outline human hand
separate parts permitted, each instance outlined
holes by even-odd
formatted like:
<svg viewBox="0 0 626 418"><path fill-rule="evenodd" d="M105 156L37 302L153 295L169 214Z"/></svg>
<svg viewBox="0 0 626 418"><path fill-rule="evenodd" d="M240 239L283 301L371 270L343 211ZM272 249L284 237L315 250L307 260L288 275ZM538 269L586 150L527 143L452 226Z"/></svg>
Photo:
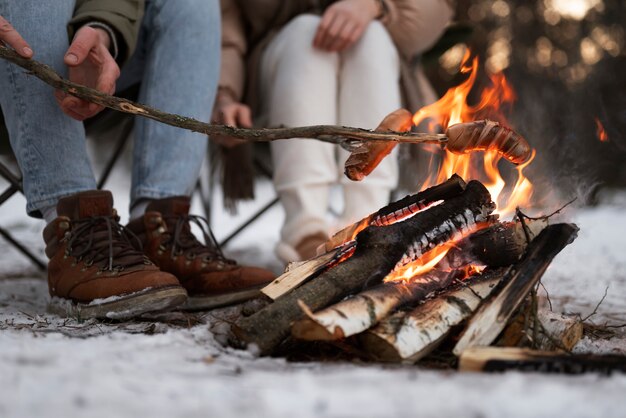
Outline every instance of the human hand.
<svg viewBox="0 0 626 418"><path fill-rule="evenodd" d="M314 47L330 52L339 52L353 45L362 35L370 22L380 14L379 3L374 0L341 0L334 3L325 10L319 25L313 43Z"/></svg>
<svg viewBox="0 0 626 418"><path fill-rule="evenodd" d="M220 124L235 127L251 128L252 124L251 109L246 105L239 102L227 93L221 91L218 95L213 113L212 122L216 124ZM231 148L246 142L239 139L227 136L217 136L215 135L210 138L220 145Z"/></svg>
<svg viewBox="0 0 626 418"><path fill-rule="evenodd" d="M101 29L83 26L76 34L64 58L64 62L69 68L69 77L70 81L93 88L107 94L113 94L115 90L115 84L120 75L119 67L109 52L109 46L111 41L107 32ZM102 106L77 98L59 90L54 93L62 111L73 118L81 121L93 116L102 110Z"/></svg>
<svg viewBox="0 0 626 418"><path fill-rule="evenodd" d="M30 58L33 56L33 52L29 45L13 27L7 20L0 16L0 44L5 43L11 47L20 55L25 58Z"/></svg>

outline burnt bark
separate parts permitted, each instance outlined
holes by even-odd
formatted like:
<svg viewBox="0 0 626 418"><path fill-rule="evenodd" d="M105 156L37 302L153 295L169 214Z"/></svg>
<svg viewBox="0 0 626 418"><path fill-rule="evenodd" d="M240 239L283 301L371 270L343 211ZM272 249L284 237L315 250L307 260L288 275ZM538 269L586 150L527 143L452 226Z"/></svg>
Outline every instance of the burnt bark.
<svg viewBox="0 0 626 418"><path fill-rule="evenodd" d="M541 351L519 348L481 347L476 347L463 351L459 363L459 370L475 372L500 372L510 370L551 373L573 374L590 373L610 374L614 372L626 372L626 356L620 355L608 355L572 354L550 351Z"/></svg>
<svg viewBox="0 0 626 418"><path fill-rule="evenodd" d="M425 211L418 213L405 221L383 227L371 226L359 233L356 239L357 245L353 256L287 295L251 317L241 319L236 325L235 333L242 342L257 345L261 353L268 354L288 336L291 323L304 315L297 301L300 301L313 310L319 310L349 295L379 283L401 260L414 256L418 256L472 228L476 223L488 221L495 206L486 188L479 182L471 181L463 193Z"/></svg>
<svg viewBox="0 0 626 418"><path fill-rule="evenodd" d="M371 225L382 226L392 223L397 219L401 219L413 213L424 209L435 202L457 196L465 190L466 184L464 180L459 176L455 174L445 182L415 194L407 196L380 209L376 212L336 233L325 245L326 252L338 246L353 239L357 233Z"/></svg>

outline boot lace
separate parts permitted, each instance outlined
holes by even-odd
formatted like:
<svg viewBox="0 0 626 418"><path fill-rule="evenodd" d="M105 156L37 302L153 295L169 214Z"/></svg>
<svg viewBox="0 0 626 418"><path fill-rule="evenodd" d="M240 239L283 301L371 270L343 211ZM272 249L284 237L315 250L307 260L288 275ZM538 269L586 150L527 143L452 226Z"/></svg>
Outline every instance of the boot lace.
<svg viewBox="0 0 626 418"><path fill-rule="evenodd" d="M184 254L187 258L192 259L198 257L203 257L205 261L220 261L229 264L236 264L235 261L226 258L223 253L216 239L211 230L208 220L202 216L184 214L180 215L163 216L169 231L174 231L164 243L165 248L171 246L171 254L172 258ZM191 231L191 225L192 223L198 226L202 233L204 240L204 244L197 239Z"/></svg>
<svg viewBox="0 0 626 418"><path fill-rule="evenodd" d="M73 228L67 237L67 254L80 260L84 259L87 266L95 264L105 271L122 270L137 265L150 263L143 253L135 248L142 248L141 241L133 232L119 224L119 216L95 216L71 222Z"/></svg>

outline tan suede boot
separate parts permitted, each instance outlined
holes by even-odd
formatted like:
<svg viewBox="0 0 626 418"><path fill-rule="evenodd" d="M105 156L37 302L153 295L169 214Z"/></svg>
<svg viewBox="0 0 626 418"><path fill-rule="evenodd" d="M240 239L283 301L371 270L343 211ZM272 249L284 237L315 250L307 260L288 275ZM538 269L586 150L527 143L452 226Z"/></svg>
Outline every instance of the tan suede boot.
<svg viewBox="0 0 626 418"><path fill-rule="evenodd" d="M196 310L223 306L252 298L260 295L259 289L271 282L275 277L273 273L262 268L241 266L234 261L225 258L211 232L205 219L197 216L189 215L190 201L188 197L182 196L151 201L147 209L145 215L131 222L127 227L135 233L142 241L144 253L160 268L176 276L189 295L188 301L184 308ZM205 243L200 242L191 232L190 222L196 223L203 232Z"/></svg>
<svg viewBox="0 0 626 418"><path fill-rule="evenodd" d="M59 200L57 207L58 218L45 227L43 235L46 245L46 253L49 258L48 273L49 292L52 297L50 308L54 313L83 318L97 318L126 319L148 312L167 310L186 302L186 292L173 275L161 271L129 242L133 239L119 224L117 215L112 206L113 202L111 193L107 191L85 191Z"/></svg>

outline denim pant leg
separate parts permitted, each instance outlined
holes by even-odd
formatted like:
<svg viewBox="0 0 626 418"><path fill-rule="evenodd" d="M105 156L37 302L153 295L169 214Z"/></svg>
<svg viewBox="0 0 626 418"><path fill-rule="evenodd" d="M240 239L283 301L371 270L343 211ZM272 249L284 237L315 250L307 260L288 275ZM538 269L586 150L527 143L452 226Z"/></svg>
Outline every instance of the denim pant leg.
<svg viewBox="0 0 626 418"><path fill-rule="evenodd" d="M220 13L218 0L187 0L180 2L160 0L148 0L137 52L124 72L133 73L141 60L144 67L139 101L165 111L193 117L202 121L209 121L216 92L220 65ZM180 195L190 195L196 183L201 166L207 150L207 136L173 127L152 120L136 117L131 200L131 205L143 198L155 199Z"/></svg>
<svg viewBox="0 0 626 418"><path fill-rule="evenodd" d="M58 198L77 192L96 188L94 176L87 156L83 124L63 114L53 95L53 89L36 78L28 75L21 68L0 59L0 104L6 120L12 147L23 175L23 184L27 202L27 211L32 216L41 217L40 210L56 204ZM62 60L68 47L68 38L66 26L72 16L75 0L0 0L0 14L10 22L32 47L35 53L34 58L51 66L65 77L68 71Z"/></svg>

